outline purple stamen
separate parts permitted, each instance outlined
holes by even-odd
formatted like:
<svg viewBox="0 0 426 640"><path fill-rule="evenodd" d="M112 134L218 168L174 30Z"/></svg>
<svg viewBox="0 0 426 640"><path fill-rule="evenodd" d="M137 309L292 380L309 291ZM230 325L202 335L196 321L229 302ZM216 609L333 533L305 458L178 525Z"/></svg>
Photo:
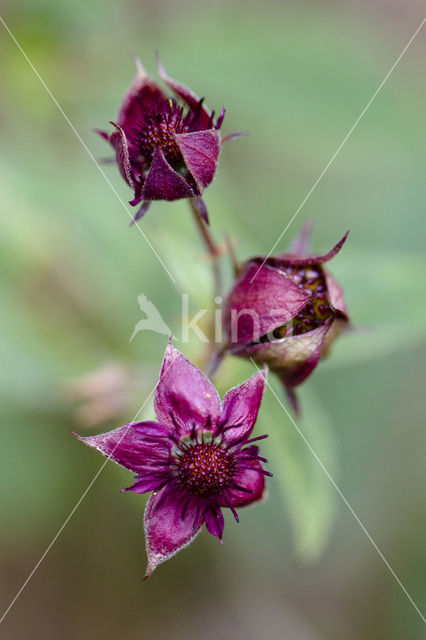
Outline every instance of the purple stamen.
<svg viewBox="0 0 426 640"><path fill-rule="evenodd" d="M251 471L257 472L269 477L273 477L273 475L272 473L261 468L256 467L252 467L243 465L239 465L240 470L241 469L245 469Z"/></svg>

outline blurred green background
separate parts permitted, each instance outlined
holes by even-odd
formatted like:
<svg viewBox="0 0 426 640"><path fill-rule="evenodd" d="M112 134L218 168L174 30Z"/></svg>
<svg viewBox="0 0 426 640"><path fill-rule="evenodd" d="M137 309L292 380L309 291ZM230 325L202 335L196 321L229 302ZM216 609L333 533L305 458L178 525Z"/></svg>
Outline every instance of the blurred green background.
<svg viewBox="0 0 426 640"><path fill-rule="evenodd" d="M0 24L1 329L0 333L2 429L0 459L1 509L0 588L1 610L6 608L104 461L72 438L70 430L93 434L130 420L155 384L167 338L143 331L128 343L134 326L141 316L136 297L142 291L154 302L176 335L180 335L181 293L189 293L192 311L209 303L209 269L185 203L154 204L141 226L177 281L174 285L137 229L129 227L126 213L8 34ZM128 52L135 51L154 74L154 51L158 49L170 74L188 84L214 108L228 107L223 131L244 130L251 135L226 145L216 180L205 194L217 240L226 229L237 241L238 257L267 253L421 21L421 2L289 2L103 1L60 3L3 0L1 15L96 158L111 155L108 146L92 132L112 119L135 70ZM129 473L110 463L104 469L4 621L0 636L13 639L158 638L338 640L423 638L423 622L273 396L268 391L256 428L273 436L262 447L274 473L267 503L241 512L238 526L227 516L223 547L204 531L191 547L160 567L148 583L140 583L145 567L142 519L145 497L118 493L129 481ZM345 289L346 301L358 331L340 338L332 355L300 390L303 412L300 427L418 606L425 602L424 397L426 329L424 174L421 119L426 104L421 75L425 38L420 33L298 216L279 248L281 252L306 219L315 220L314 248L327 251L349 227L351 237L330 268ZM248 363L229 359L215 378L221 393L253 372ZM104 170L125 201L132 196L112 165ZM181 349L196 362L203 347L195 337ZM142 415L153 416L150 404Z"/></svg>

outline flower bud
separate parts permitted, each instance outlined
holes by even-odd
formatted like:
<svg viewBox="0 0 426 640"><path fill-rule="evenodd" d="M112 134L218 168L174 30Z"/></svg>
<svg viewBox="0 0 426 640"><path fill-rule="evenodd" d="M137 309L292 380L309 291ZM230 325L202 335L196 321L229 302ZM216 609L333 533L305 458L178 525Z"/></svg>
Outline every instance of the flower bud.
<svg viewBox="0 0 426 640"><path fill-rule="evenodd" d="M111 144L115 151L118 168L124 180L134 191L134 198L129 202L133 206L141 205L134 219L138 220L146 212L151 201L164 200L171 201L184 198L193 198L197 208L207 221L207 210L199 198L206 187L212 182L217 166L221 145L220 129L225 113L224 109L215 121L214 114L206 106L203 99L198 98L189 88L169 77L159 60L158 64L160 76L171 91L181 100L182 104L166 95L156 81L147 74L140 61L135 57L137 69L136 77L125 95L115 122L110 123L116 128L111 134L98 130L99 134Z"/></svg>
<svg viewBox="0 0 426 640"><path fill-rule="evenodd" d="M327 355L335 338L347 325L349 320L341 289L333 277L322 266L338 253L346 240L347 233L330 252L324 255L310 255L306 254L308 233L305 229L293 245L291 253L268 258L256 257L249 260L244 264L226 300L224 310L224 327L227 338L227 352L240 357L250 358L260 365L265 364L280 377L296 412L297 402L293 389L304 381L313 371L321 358Z"/></svg>

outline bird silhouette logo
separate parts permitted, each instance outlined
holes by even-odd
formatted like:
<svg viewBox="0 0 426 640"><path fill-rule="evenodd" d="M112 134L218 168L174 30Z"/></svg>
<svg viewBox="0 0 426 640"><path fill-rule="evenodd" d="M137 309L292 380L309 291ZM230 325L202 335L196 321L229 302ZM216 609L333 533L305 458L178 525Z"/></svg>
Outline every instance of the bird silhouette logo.
<svg viewBox="0 0 426 640"><path fill-rule="evenodd" d="M138 332L147 330L170 336L172 333L170 329L161 316L155 305L142 293L138 295L138 303L141 310L147 316L135 324L134 331L129 341L130 343Z"/></svg>

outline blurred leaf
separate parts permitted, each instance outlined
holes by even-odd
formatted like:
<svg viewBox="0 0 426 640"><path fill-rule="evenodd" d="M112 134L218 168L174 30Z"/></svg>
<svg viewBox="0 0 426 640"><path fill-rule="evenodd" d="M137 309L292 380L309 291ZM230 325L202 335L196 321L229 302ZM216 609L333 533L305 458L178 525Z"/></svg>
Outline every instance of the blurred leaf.
<svg viewBox="0 0 426 640"><path fill-rule="evenodd" d="M298 556L304 563L316 560L323 550L328 540L336 509L337 494L321 466L296 428L286 415L276 398L269 398L268 406L274 426L273 446L269 454L271 461L269 468L274 472L274 479L278 484L289 515L293 531L295 549ZM336 471L336 448L334 432L329 417L320 401L311 390L305 388L302 406L303 416L295 421L316 454L334 479ZM275 384L277 394L281 400L282 390Z"/></svg>
<svg viewBox="0 0 426 640"><path fill-rule="evenodd" d="M424 285L426 270L426 257L419 255L382 252L378 250L373 253L357 249L356 254L352 253L344 254L334 271L343 287L354 330L342 335L333 348L332 354L320 367L326 369L331 369L383 356L389 353L410 348L426 339L426 289Z"/></svg>
<svg viewBox="0 0 426 640"><path fill-rule="evenodd" d="M157 234L161 239L162 252L167 258L167 265L176 282L175 287L179 295L189 294L191 308L196 309L210 308L212 300L211 270L206 251L198 235L198 231L192 221L192 215L187 204L174 207L179 210L173 220L174 227L172 231L168 227Z"/></svg>

